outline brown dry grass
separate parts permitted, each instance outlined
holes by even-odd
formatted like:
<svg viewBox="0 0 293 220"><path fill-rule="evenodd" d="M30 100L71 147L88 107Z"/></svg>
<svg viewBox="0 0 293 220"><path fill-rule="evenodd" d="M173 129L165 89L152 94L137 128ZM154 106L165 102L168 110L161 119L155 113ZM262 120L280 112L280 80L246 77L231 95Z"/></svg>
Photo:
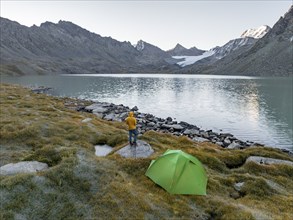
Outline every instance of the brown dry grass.
<svg viewBox="0 0 293 220"><path fill-rule="evenodd" d="M49 170L35 174L22 174L11 176L0 176L1 210L1 219L11 219L24 217L28 219L230 219L292 219L293 201L293 168L285 165L259 165L252 163L243 164L247 158L252 155L271 157L293 161L291 157L276 149L257 147L244 150L227 150L212 144L206 143L201 144L193 142L185 137L177 137L167 134L162 134L151 131L144 134L141 138L146 141L154 148L155 152L151 157L144 159L126 159L114 154L104 157L95 157L94 152L94 144L109 144L117 150L127 142L127 133L124 124L104 121L95 117L91 114L72 111L64 108L64 99L34 94L27 90L17 86L1 84L1 101L0 124L1 150L0 155L1 165L26 160L35 160L45 162L51 166ZM151 161L168 149L181 149L197 157L203 164L208 175L207 196L201 196L171 195L156 185L144 175ZM234 184L240 182L245 183L239 193L234 188ZM80 122L86 118L92 118L91 122L85 123Z"/></svg>

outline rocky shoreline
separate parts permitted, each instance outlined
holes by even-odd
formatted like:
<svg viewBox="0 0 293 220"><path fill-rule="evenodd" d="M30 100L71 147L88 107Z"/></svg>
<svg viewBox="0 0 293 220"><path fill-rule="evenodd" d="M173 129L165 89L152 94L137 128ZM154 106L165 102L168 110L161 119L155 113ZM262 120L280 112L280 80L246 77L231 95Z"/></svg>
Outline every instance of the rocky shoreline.
<svg viewBox="0 0 293 220"><path fill-rule="evenodd" d="M112 103L102 102L94 102L87 106L83 101L76 102L72 101L68 101L64 104L73 110L87 112L95 114L96 116L105 120L112 121L118 121L122 122L128 115L128 111L133 111L138 122L137 126L137 130L139 135L151 130L163 133L169 133L178 136L186 136L194 141L201 142L211 142L220 146L224 148L231 149L243 149L254 146L265 146L262 144L250 141L243 141L236 138L233 134L229 133L218 133L211 130L203 130L196 126L183 121L179 122L175 121L170 117L165 118L167 119L157 117L151 114L139 112L137 106L130 108L121 104L117 105ZM293 152L286 149L280 149L280 150L289 154L293 156Z"/></svg>

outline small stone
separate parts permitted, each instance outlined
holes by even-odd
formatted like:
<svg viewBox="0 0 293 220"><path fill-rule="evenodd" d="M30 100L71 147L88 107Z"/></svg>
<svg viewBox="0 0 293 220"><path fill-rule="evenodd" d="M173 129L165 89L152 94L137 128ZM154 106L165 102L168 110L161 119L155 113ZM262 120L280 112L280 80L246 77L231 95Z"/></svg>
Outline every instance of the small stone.
<svg viewBox="0 0 293 220"><path fill-rule="evenodd" d="M94 113L94 115L95 115L99 118L103 118L104 115L101 113Z"/></svg>
<svg viewBox="0 0 293 220"><path fill-rule="evenodd" d="M7 99L11 100L16 99L14 96L7 96Z"/></svg>
<svg viewBox="0 0 293 220"><path fill-rule="evenodd" d="M119 116L119 117L121 120L125 120L127 118L128 114L127 112L122 112Z"/></svg>
<svg viewBox="0 0 293 220"><path fill-rule="evenodd" d="M85 110L89 111L94 112L95 108L96 109L98 110L95 112L103 113L103 110L107 109L103 107L101 103L95 103L89 106L87 106L86 105ZM100 110L102 111L99 111Z"/></svg>
<svg viewBox="0 0 293 220"><path fill-rule="evenodd" d="M191 130L187 129L182 133L185 135L190 135L191 134Z"/></svg>
<svg viewBox="0 0 293 220"><path fill-rule="evenodd" d="M239 182L234 185L235 190L240 191L242 187L244 184L244 182Z"/></svg>
<svg viewBox="0 0 293 220"><path fill-rule="evenodd" d="M192 135L199 135L200 132L198 131L200 130L192 129L190 130Z"/></svg>
<svg viewBox="0 0 293 220"><path fill-rule="evenodd" d="M232 137L235 136L229 133L220 133L220 136L228 137Z"/></svg>
<svg viewBox="0 0 293 220"><path fill-rule="evenodd" d="M240 149L244 147L239 144L235 142L232 143L226 148L231 149Z"/></svg>
<svg viewBox="0 0 293 220"><path fill-rule="evenodd" d="M155 123L153 122L149 122L151 123L146 124L151 127L155 126Z"/></svg>
<svg viewBox="0 0 293 220"><path fill-rule="evenodd" d="M209 133L207 132L201 132L201 136L204 138L209 138Z"/></svg>
<svg viewBox="0 0 293 220"><path fill-rule="evenodd" d="M240 192L235 192L235 191L231 193L230 192L230 197L234 199L239 199L241 197L239 193Z"/></svg>
<svg viewBox="0 0 293 220"><path fill-rule="evenodd" d="M105 116L104 117L103 119L110 121L111 121L115 118L115 114L113 113L111 113Z"/></svg>
<svg viewBox="0 0 293 220"><path fill-rule="evenodd" d="M83 119L82 122L82 123L86 123L91 121L93 119L89 118L85 118L87 119Z"/></svg>
<svg viewBox="0 0 293 220"><path fill-rule="evenodd" d="M171 125L166 124L162 124L161 127L163 128L167 128L168 129L172 127Z"/></svg>
<svg viewBox="0 0 293 220"><path fill-rule="evenodd" d="M224 146L223 142L216 142L216 144L220 146Z"/></svg>
<svg viewBox="0 0 293 220"><path fill-rule="evenodd" d="M231 143L230 139L229 138L225 138L223 142L225 145L230 145Z"/></svg>
<svg viewBox="0 0 293 220"><path fill-rule="evenodd" d="M138 107L136 106L135 106L130 110L134 111L138 111Z"/></svg>
<svg viewBox="0 0 293 220"><path fill-rule="evenodd" d="M183 121L182 120L179 124L184 127L189 128L190 128L191 125L188 123Z"/></svg>
<svg viewBox="0 0 293 220"><path fill-rule="evenodd" d="M172 118L170 117L168 117L165 119L169 122L173 121L172 120Z"/></svg>
<svg viewBox="0 0 293 220"><path fill-rule="evenodd" d="M191 140L198 142L209 142L209 140L201 137L195 137Z"/></svg>
<svg viewBox="0 0 293 220"><path fill-rule="evenodd" d="M177 124L175 124L171 126L174 130L180 130L184 129L181 125Z"/></svg>

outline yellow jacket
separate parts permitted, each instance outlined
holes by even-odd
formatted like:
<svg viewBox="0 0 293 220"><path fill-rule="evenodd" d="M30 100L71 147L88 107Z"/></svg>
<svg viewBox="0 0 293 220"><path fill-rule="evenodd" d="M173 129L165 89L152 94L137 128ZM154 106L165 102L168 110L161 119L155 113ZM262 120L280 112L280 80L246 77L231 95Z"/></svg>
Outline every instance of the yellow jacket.
<svg viewBox="0 0 293 220"><path fill-rule="evenodd" d="M137 122L135 116L134 118L134 114L131 110L131 112L129 112L129 116L125 119L126 123L128 126L128 130L132 130L136 129L136 126Z"/></svg>

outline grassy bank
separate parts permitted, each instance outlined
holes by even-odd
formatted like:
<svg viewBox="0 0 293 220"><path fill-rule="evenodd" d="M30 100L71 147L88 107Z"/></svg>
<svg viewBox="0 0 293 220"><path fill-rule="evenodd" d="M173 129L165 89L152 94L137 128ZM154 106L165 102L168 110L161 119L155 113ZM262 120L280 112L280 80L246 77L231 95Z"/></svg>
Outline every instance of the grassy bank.
<svg viewBox="0 0 293 220"><path fill-rule="evenodd" d="M1 84L1 111L0 134L1 144L0 160L1 166L14 162L35 160L46 163L50 166L48 170L34 174L20 174L12 176L0 176L1 184L1 219L25 218L30 219L209 219L293 219L293 167L282 165L258 165L254 163L244 163L249 156L262 156L293 161L292 157L276 149L259 147L249 148L245 150L232 150L224 149L210 143L196 143L185 137L177 137L167 134L162 134L150 131L139 137L146 141L154 148L155 152L150 158L142 159L126 159L114 154L104 157L95 157L94 152L94 145L106 143L115 149L119 149L127 143L127 134L126 127L123 123L109 122L96 118L93 114L77 112L66 108L64 103L71 100L67 98L59 98L47 96L43 94L34 94L28 90L17 86ZM203 164L208 175L207 196L197 196L171 195L156 185L144 175L151 161L168 149L180 149L197 157ZM235 190L234 185L239 182L245 182L240 191ZM93 119L85 124L81 121L89 117Z"/></svg>

